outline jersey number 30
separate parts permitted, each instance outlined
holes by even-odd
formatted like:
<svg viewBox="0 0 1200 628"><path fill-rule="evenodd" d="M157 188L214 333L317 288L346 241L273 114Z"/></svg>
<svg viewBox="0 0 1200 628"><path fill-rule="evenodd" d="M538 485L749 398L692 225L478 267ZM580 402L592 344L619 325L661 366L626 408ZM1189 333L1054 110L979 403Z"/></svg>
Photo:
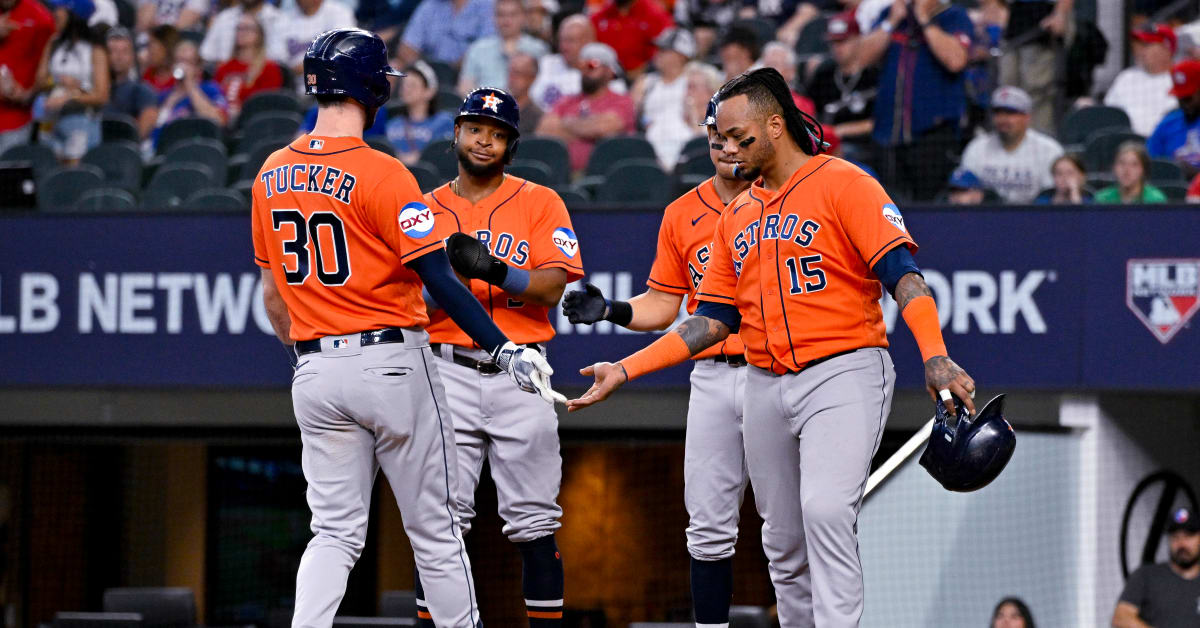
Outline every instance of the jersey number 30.
<svg viewBox="0 0 1200 628"><path fill-rule="evenodd" d="M345 284L351 274L348 253L347 241L342 220L333 212L315 212L306 220L300 211L293 209L278 209L271 212L273 229L279 231L282 224L293 224L295 237L283 240L284 253L294 257L295 270L288 270L290 263L284 263L284 274L288 285L302 284L310 274L310 269L315 267L318 280L324 285L337 286ZM333 260L328 259L321 246L321 229L328 230L333 250ZM328 261L334 261L332 273L328 267ZM316 260L309 261L314 255Z"/></svg>

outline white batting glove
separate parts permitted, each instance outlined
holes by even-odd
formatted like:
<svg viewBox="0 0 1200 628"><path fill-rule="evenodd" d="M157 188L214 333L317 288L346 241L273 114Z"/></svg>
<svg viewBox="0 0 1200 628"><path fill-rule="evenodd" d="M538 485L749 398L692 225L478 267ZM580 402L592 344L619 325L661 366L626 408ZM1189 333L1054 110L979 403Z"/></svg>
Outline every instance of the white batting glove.
<svg viewBox="0 0 1200 628"><path fill-rule="evenodd" d="M537 394L550 403L566 403L566 398L551 388L550 380L553 370L543 356L535 350L517 345L510 340L494 351L493 357L497 365L509 374L514 383L523 391Z"/></svg>

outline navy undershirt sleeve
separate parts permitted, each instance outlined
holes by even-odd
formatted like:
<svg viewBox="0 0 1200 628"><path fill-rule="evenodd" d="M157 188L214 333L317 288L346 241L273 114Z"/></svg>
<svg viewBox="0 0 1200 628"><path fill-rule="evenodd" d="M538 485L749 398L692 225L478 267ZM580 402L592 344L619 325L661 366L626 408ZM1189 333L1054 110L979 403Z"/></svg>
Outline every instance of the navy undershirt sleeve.
<svg viewBox="0 0 1200 628"><path fill-rule="evenodd" d="M442 310L481 347L491 353L497 348L509 341L495 324L472 293L455 276L444 249L439 249L409 261L406 265L418 274L430 294Z"/></svg>
<svg viewBox="0 0 1200 628"><path fill-rule="evenodd" d="M889 251L876 262L872 269L876 276L886 288L889 294L894 294L898 282L906 274L911 273L922 274L917 266L913 257L907 246L899 245Z"/></svg>
<svg viewBox="0 0 1200 628"><path fill-rule="evenodd" d="M740 326L741 316L736 306L728 304L717 303L708 301L701 301L694 313L695 316L701 316L722 322L731 330L731 333L737 333Z"/></svg>

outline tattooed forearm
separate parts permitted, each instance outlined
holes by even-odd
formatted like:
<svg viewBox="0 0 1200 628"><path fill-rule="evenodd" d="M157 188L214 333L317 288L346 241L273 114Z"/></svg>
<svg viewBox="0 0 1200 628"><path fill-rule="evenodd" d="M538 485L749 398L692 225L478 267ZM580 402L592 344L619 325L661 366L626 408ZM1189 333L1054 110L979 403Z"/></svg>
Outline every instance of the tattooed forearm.
<svg viewBox="0 0 1200 628"><path fill-rule="evenodd" d="M702 316L691 316L673 330L683 338L693 356L713 345L725 339L731 332L730 328L722 322Z"/></svg>
<svg viewBox="0 0 1200 628"><path fill-rule="evenodd" d="M893 296L901 311L914 299L921 296L933 296L921 275L909 272L901 277L896 286Z"/></svg>

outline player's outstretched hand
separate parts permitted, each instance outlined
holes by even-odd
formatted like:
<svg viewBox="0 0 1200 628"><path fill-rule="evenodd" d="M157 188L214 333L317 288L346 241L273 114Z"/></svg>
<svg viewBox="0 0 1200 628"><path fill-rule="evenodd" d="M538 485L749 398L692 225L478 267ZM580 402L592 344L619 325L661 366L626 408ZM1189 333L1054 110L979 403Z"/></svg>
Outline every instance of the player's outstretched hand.
<svg viewBox="0 0 1200 628"><path fill-rule="evenodd" d="M604 319L608 312L608 305L601 290L592 284L587 282L584 291L571 291L564 296L562 302L562 312L572 324L592 324Z"/></svg>
<svg viewBox="0 0 1200 628"><path fill-rule="evenodd" d="M975 384L972 378L960 367L948 357L939 355L932 357L925 362L925 375L927 391L936 403L940 398L952 416L956 411L954 399L960 399L972 417L976 413L973 401L975 390ZM948 390L948 394L942 392Z"/></svg>
<svg viewBox="0 0 1200 628"><path fill-rule="evenodd" d="M497 365L508 373L521 390L537 394L550 403L567 403L567 398L552 389L549 378L553 374L553 370L543 356L535 350L517 345L510 340L496 350L493 357Z"/></svg>
<svg viewBox="0 0 1200 628"><path fill-rule="evenodd" d="M585 376L594 374L595 382L582 397L565 402L569 412L578 410L602 401L606 399L629 379L623 366L618 363L601 362L581 369L580 373Z"/></svg>

